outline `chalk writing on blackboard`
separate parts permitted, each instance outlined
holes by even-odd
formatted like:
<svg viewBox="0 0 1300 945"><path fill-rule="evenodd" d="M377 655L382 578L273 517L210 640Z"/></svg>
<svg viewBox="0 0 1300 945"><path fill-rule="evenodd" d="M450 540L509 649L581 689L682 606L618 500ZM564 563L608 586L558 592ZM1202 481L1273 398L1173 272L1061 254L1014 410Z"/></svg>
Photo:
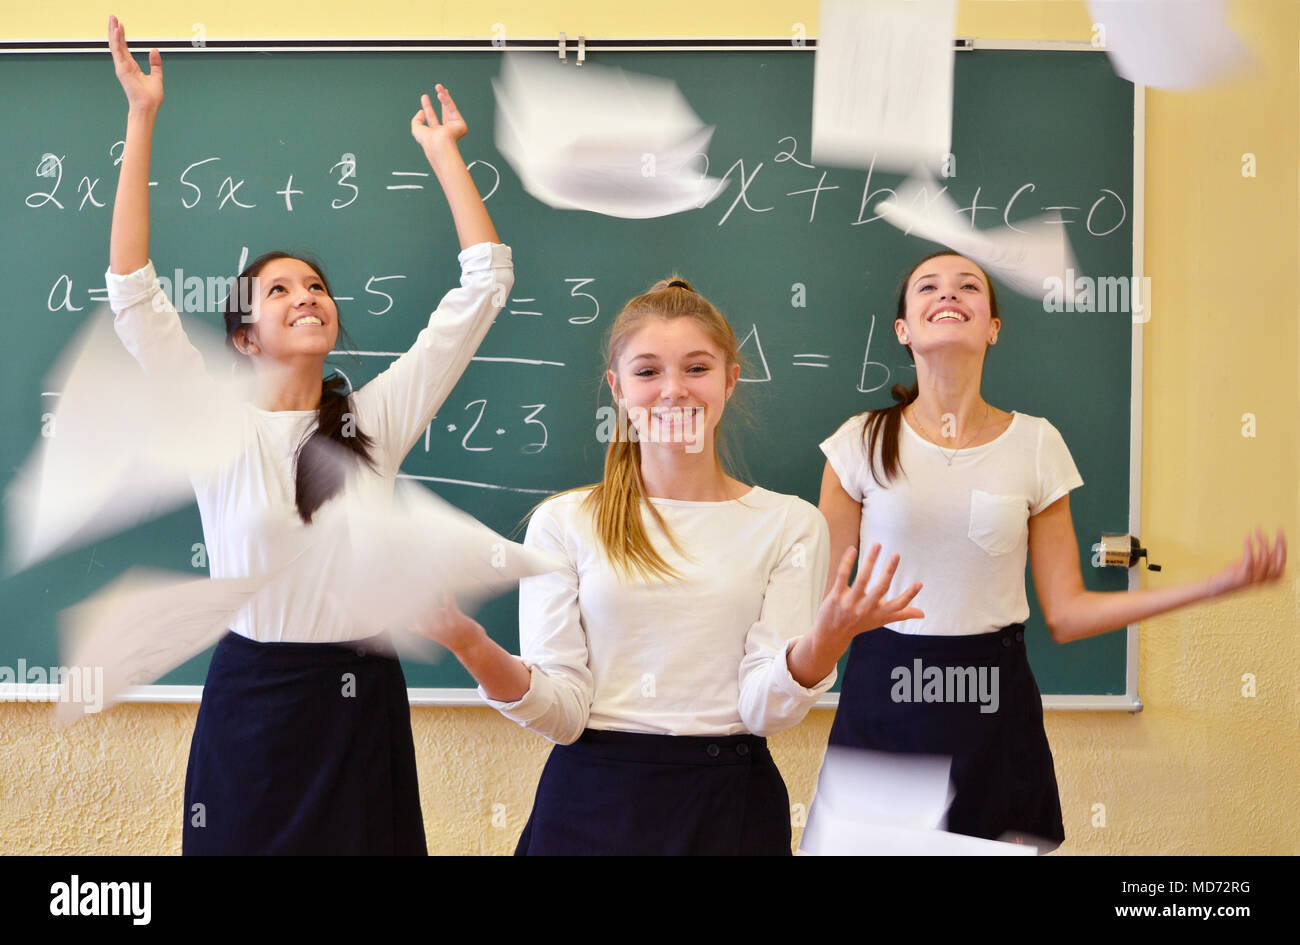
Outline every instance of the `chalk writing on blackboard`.
<svg viewBox="0 0 1300 945"><path fill-rule="evenodd" d="M54 185L46 192L35 192L27 196L25 202L28 207L40 207L52 201L59 209L63 209L63 204L54 197L61 182L63 158L47 152L43 154L37 166L36 173L38 177L47 178L54 177ZM32 202L34 198L39 198L37 203Z"/></svg>
<svg viewBox="0 0 1300 945"><path fill-rule="evenodd" d="M575 298L580 297L590 299L594 307L594 311L590 315L570 316L568 321L572 324L583 325L593 322L599 315L599 304L595 297L588 293L578 291L584 286L594 281L594 278L566 278L564 282L574 283L571 289L570 296Z"/></svg>
<svg viewBox="0 0 1300 945"><path fill-rule="evenodd" d="M763 351L756 323L741 341L738 350L748 362L761 370L761 376L753 377L740 376L739 380L743 382L766 382L771 381L772 377L766 358ZM745 350L752 340L753 344L754 354L747 354Z"/></svg>
<svg viewBox="0 0 1300 945"><path fill-rule="evenodd" d="M888 384L891 374L890 369L882 363L870 360L870 351L873 338L876 319L875 315L872 315L868 333L868 338L860 377L857 388L860 393L871 393L884 387ZM884 372L884 377L879 383L872 386L867 386L869 369L876 368Z"/></svg>

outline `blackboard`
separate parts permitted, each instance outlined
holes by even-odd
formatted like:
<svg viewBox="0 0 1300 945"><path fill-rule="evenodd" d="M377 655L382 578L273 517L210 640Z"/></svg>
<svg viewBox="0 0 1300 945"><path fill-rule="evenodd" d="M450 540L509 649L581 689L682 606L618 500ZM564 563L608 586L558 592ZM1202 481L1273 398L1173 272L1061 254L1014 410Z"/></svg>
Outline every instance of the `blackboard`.
<svg viewBox="0 0 1300 945"><path fill-rule="evenodd" d="M419 94L441 81L453 91L471 129L461 146L502 238L513 247L517 277L511 299L465 375L403 469L503 534L513 534L529 509L548 494L598 479L604 452L594 433L601 390L600 342L622 303L668 273L681 273L731 317L751 365L733 405L748 413L748 425L731 421L745 479L816 502L822 460L817 444L848 416L889 403L889 385L913 380L911 365L891 333L893 293L902 271L933 246L894 230L871 211L899 176L810 166L809 139L813 54L806 51L624 51L603 61L676 80L703 120L716 125L706 169L728 186L703 209L658 220L627 221L547 208L528 196L493 144L492 78L499 70L499 52L207 52L166 56L166 99L154 139L151 254L161 276L230 276L241 258L275 247L309 252L325 263L352 345L328 360L359 387L408 346L458 272L451 219L407 127ZM106 54L0 56L0 122L8 141L0 156L0 244L8 275L0 466L9 478L36 440L52 401L41 378L103 294L109 227L126 108ZM997 226L1060 208L1081 272L1094 277L1131 274L1134 236L1134 93L1100 53L997 50L957 54L953 142L956 174L941 181L977 228ZM1003 331L986 367L984 396L999 407L1047 417L1060 429L1086 482L1071 498L1086 585L1093 590L1121 590L1128 575L1089 567L1090 547L1102 531L1128 531L1132 327L1129 313L1051 313L1002 287ZM194 507L0 580L0 665L56 665L55 614L137 563L194 574L200 522ZM1051 642L1031 593L1030 656L1044 694L1121 695L1126 687L1126 634L1112 634L1060 648ZM439 664L406 666L413 690L456 690L472 683L449 657ZM479 617L505 647L517 652L516 598L512 593L484 607ZM206 654L159 681L170 686L202 683ZM356 176L342 179L350 155Z"/></svg>

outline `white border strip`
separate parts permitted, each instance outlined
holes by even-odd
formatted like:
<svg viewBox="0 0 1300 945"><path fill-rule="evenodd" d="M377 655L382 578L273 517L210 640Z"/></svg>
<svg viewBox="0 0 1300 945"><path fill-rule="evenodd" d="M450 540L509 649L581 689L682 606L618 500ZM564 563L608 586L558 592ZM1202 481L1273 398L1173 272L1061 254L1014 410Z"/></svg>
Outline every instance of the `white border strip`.
<svg viewBox="0 0 1300 945"><path fill-rule="evenodd" d="M1143 417L1143 324L1133 323L1131 340L1130 459L1129 482L1130 499L1129 534L1135 536L1141 535L1141 512ZM1134 122L1133 195L1133 275L1139 279L1144 276L1145 190L1145 86L1135 84L1133 110ZM1138 692L1139 623L1128 625L1126 655L1126 695L1139 710L1142 706ZM1139 590L1142 563L1128 569L1128 590ZM1145 300L1148 318L1151 313L1151 298Z"/></svg>

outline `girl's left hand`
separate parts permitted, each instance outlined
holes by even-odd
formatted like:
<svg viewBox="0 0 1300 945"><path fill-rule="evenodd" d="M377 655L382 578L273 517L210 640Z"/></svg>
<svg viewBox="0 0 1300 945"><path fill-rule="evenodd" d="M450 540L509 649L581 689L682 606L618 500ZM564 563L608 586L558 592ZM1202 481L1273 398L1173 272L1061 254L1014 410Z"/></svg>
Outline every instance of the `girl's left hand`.
<svg viewBox="0 0 1300 945"><path fill-rule="evenodd" d="M422 109L413 116L411 123L411 134L430 156L455 149L456 142L467 134L468 127L446 88L439 83L436 87L436 93L442 108L442 118L440 122L427 93L421 96Z"/></svg>
<svg viewBox="0 0 1300 945"><path fill-rule="evenodd" d="M1262 528L1257 528L1254 536L1247 534L1245 541L1245 553L1242 559L1226 567L1208 580L1207 589L1209 598L1221 596L1256 585L1262 585L1278 580L1284 574L1286 559L1286 546L1284 533L1279 529L1272 549Z"/></svg>
<svg viewBox="0 0 1300 945"><path fill-rule="evenodd" d="M848 547L840 562L835 583L824 599L815 622L814 631L822 633L837 641L836 648L842 653L856 635L893 622L924 618L924 612L910 605L923 586L920 582L913 583L907 590L892 600L884 600L900 560L897 554L892 555L875 585L868 587L881 547L878 543L872 546L853 583L849 583L857 548Z"/></svg>

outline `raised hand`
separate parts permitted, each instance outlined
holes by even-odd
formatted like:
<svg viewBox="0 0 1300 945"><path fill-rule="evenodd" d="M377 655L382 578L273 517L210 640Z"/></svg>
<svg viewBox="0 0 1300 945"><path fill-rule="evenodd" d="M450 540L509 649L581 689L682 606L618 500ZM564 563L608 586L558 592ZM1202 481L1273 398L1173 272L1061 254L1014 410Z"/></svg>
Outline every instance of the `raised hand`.
<svg viewBox="0 0 1300 945"><path fill-rule="evenodd" d="M161 105L164 97L161 55L157 49L151 49L149 53L150 72L145 74L131 55L127 46L123 26L115 16L110 16L108 30L109 44L117 77L126 95L130 109L156 111Z"/></svg>
<svg viewBox="0 0 1300 945"><path fill-rule="evenodd" d="M922 611L909 605L922 587L921 582L914 583L902 594L891 600L882 600L888 590L900 559L896 553L890 557L878 581L868 589L868 585L880 551L880 544L874 544L851 586L849 580L857 550L854 546L847 549L839 565L835 582L823 601L816 622L818 629L830 634L845 646L858 634L894 622L925 617Z"/></svg>
<svg viewBox="0 0 1300 945"><path fill-rule="evenodd" d="M1285 570L1286 558L1286 546L1284 533L1279 529L1276 539L1271 549L1263 529L1257 527L1254 536L1248 533L1245 537L1243 558L1229 565L1208 580L1208 597L1217 597L1258 585L1271 583L1281 578Z"/></svg>
<svg viewBox="0 0 1300 945"><path fill-rule="evenodd" d="M455 148L456 142L467 134L468 127L446 88L439 83L435 89L442 109L442 118L440 122L428 94L421 95L422 108L412 117L411 132L416 141L423 147L432 160L434 156Z"/></svg>

